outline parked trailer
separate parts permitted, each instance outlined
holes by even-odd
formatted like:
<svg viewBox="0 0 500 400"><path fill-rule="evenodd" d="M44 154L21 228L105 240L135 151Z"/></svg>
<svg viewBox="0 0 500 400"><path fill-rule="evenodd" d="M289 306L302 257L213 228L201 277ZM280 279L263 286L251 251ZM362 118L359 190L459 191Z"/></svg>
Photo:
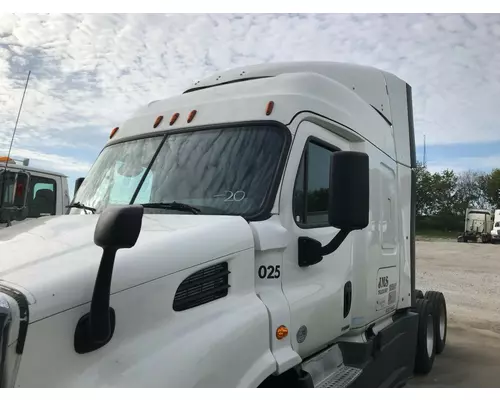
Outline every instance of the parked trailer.
<svg viewBox="0 0 500 400"><path fill-rule="evenodd" d="M2 260L0 310L4 348L1 365L2 386L31 387L161 386L172 387L357 387L402 386L416 373L428 373L445 346L447 325L446 303L442 292L415 290L415 172L416 162L411 87L395 75L373 68L339 63L305 62L249 66L217 74L190 87L182 95L148 104L114 131L77 191L69 215L49 217L40 225L32 220L0 233Z"/></svg>

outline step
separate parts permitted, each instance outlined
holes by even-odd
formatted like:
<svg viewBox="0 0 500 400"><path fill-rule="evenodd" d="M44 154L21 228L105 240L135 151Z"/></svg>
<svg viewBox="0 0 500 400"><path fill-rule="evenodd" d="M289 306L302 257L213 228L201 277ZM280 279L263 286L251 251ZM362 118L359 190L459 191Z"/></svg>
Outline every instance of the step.
<svg viewBox="0 0 500 400"><path fill-rule="evenodd" d="M362 369L344 365L341 365L329 376L322 381L314 387L321 388L343 388L347 387L357 379L362 372Z"/></svg>

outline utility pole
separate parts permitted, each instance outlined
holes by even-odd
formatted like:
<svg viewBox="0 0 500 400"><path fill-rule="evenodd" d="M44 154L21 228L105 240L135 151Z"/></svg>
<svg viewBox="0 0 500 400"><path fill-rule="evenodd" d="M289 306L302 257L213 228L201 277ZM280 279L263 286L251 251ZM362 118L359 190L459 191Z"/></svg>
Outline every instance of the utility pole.
<svg viewBox="0 0 500 400"><path fill-rule="evenodd" d="M426 136L424 133L424 142L423 159L423 164L425 168L426 166Z"/></svg>

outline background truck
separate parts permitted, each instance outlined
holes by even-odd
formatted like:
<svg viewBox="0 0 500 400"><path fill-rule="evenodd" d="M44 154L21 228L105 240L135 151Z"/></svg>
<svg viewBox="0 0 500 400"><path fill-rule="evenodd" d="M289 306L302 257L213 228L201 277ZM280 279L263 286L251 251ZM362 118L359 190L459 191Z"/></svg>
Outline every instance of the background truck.
<svg viewBox="0 0 500 400"><path fill-rule="evenodd" d="M70 199L68 192L68 186L67 177L61 173L43 170L30 167L28 158L19 162L11 158L0 157L0 229L27 219L38 218L42 216L59 215L66 214Z"/></svg>
<svg viewBox="0 0 500 400"><path fill-rule="evenodd" d="M500 209L496 209L493 213L494 217L493 222L493 227L491 231L491 244L495 244L500 242Z"/></svg>
<svg viewBox="0 0 500 400"><path fill-rule="evenodd" d="M402 386L416 373L429 373L435 358L445 348L447 325L446 303L442 292L415 290L415 171L416 159L410 86L394 75L374 68L327 61L257 65L225 71L195 84L179 96L149 103L111 133L110 139L79 186L68 215L49 217L41 225L31 220L0 233L1 268L2 374L2 386L33 387L157 386L178 387L357 387Z"/></svg>
<svg viewBox="0 0 500 400"><path fill-rule="evenodd" d="M491 240L491 232L493 225L490 211L483 209L466 209L465 217L464 232L458 236L458 242L477 242L479 238L482 243L489 243Z"/></svg>

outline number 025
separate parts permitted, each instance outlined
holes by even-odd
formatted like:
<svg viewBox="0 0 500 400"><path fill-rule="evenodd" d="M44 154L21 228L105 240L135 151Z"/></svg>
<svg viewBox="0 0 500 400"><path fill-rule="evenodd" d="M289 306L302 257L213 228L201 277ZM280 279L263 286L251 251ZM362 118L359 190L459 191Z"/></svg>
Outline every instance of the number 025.
<svg viewBox="0 0 500 400"><path fill-rule="evenodd" d="M280 276L280 265L272 266L273 265L267 266L261 265L258 270L258 275L260 279L278 279Z"/></svg>

